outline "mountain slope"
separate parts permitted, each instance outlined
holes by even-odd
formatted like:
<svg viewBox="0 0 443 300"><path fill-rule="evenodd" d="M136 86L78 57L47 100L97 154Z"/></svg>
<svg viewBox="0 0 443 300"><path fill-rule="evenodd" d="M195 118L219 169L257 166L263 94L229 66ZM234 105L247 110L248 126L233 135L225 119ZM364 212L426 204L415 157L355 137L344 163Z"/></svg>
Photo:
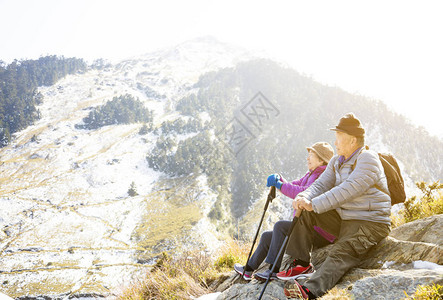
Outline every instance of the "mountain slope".
<svg viewBox="0 0 443 300"><path fill-rule="evenodd" d="M333 134L329 130L345 112L354 111L368 129L368 142L376 150L391 150L399 159L406 173L415 179L437 179L442 177L440 150L442 141L433 139L400 117L388 111L383 104L330 87L326 87L280 64L267 60L256 60L256 55L216 42L208 37L181 44L176 47L126 60L116 65L95 66L83 74L69 75L52 86L38 88L44 97L40 107L41 119L31 126L13 135L11 145L1 149L0 234L0 282L5 282L3 291L14 297L26 295L55 297L85 294L110 295L114 289L152 264L160 251L179 251L195 246L210 249L218 248L226 233L243 237L253 231L257 216L253 214L267 190L263 180L272 172L281 172L289 179L301 176L305 171L306 147L319 140L333 141ZM143 124L112 125L93 130L82 129L78 126L93 108L101 106L114 98L126 94L136 97L154 114L153 129L140 133ZM267 219L272 221L288 214L287 198L272 205L273 214ZM235 125L245 133L240 140L231 134ZM130 196L128 190L135 187L137 195Z"/></svg>
<svg viewBox="0 0 443 300"><path fill-rule="evenodd" d="M247 211L249 207L264 191L264 180L270 173L279 172L289 179L301 177L306 171L306 147L318 141L324 140L333 145L335 135L327 129L335 126L341 116L350 111L354 112L361 120L367 131L367 143L374 150L382 152L392 152L398 158L408 184L412 187L412 180L437 180L443 177L441 150L443 142L414 126L404 118L391 112L382 102L347 93L339 88L324 86L290 69L268 60L253 60L239 64L235 67L204 75L196 85L198 89L194 96L188 96L180 100L177 106L183 113L202 111L208 112L211 118L210 128L216 133L216 139L220 146L231 150L230 165L234 172L229 173L232 193L232 211L234 216L239 218ZM235 127L245 129L244 143L239 145L239 140L232 137Z"/></svg>
<svg viewBox="0 0 443 300"><path fill-rule="evenodd" d="M176 119L179 115L171 109L171 104L185 95L201 74L222 67L233 66L235 62L247 56L242 49L222 56L227 46L206 39L202 39L166 50L125 61L115 66L109 65L80 74L67 76L52 86L38 88L44 99L40 106L41 118L34 125L14 134L11 145L1 149L1 165L0 220L1 258L0 278L6 293L14 297L26 295L56 297L91 293L106 295L137 272L141 272L160 252L182 245L202 244L206 247L217 247L218 241L214 235L208 233L212 226L205 217L215 196L207 187L205 176L172 179L161 172L150 169L145 156L152 151L161 133L138 134L143 124L114 125L92 130L77 129L92 108L102 105L116 96L129 94L142 101L149 110L154 112L154 127L160 127L163 121ZM138 195L130 197L127 192L133 182ZM194 52L206 46L206 57L200 57ZM186 139L187 134L176 136L177 140Z"/></svg>

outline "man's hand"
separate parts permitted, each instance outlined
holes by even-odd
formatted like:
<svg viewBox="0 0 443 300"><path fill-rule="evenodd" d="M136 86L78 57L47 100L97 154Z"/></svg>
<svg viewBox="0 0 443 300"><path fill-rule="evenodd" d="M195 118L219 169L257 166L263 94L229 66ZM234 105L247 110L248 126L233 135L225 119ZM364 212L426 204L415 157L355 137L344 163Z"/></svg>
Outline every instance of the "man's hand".
<svg viewBox="0 0 443 300"><path fill-rule="evenodd" d="M292 205L295 210L300 209L309 211L313 211L312 204L312 203L305 198L303 197L296 197L293 201Z"/></svg>

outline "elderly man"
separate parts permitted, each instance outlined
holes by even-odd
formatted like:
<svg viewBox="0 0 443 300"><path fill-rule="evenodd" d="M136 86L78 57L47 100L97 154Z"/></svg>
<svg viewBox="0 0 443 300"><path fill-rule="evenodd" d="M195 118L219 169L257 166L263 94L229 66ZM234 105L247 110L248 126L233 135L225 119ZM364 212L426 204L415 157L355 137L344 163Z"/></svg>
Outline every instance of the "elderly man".
<svg viewBox="0 0 443 300"><path fill-rule="evenodd" d="M391 201L383 168L377 154L364 146L364 137L365 131L360 122L351 112L340 119L339 124L331 130L337 131L335 144L338 155L334 156L329 162L325 171L314 184L295 198L293 202L294 209L300 209L304 210L292 233L286 253L295 259L288 271L280 272L277 277L284 280L290 280L285 287L286 296L307 299L314 299L323 295L336 284L341 277L350 269L358 265L370 249L390 233L390 215ZM317 271L313 272L310 262L310 254L313 244L313 226L319 226L328 232L338 237L335 242L325 261ZM302 286L295 280L301 276L310 277Z"/></svg>

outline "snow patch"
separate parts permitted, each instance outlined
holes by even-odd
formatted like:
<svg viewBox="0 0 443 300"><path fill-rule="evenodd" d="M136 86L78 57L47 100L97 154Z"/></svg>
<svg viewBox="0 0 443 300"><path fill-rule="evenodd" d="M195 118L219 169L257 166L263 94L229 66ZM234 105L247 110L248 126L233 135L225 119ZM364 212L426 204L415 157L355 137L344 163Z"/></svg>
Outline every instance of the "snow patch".
<svg viewBox="0 0 443 300"><path fill-rule="evenodd" d="M397 262L393 261L386 261L382 266L381 268L384 269L390 268L392 266Z"/></svg>
<svg viewBox="0 0 443 300"><path fill-rule="evenodd" d="M202 296L198 298L192 298L190 299L201 300L216 300L217 298L221 293L222 292L217 292L215 293L207 294Z"/></svg>
<svg viewBox="0 0 443 300"><path fill-rule="evenodd" d="M203 124L205 124L207 122L209 123L211 120L211 118L208 112L204 111L206 112L202 112L199 114L200 118L201 119Z"/></svg>
<svg viewBox="0 0 443 300"><path fill-rule="evenodd" d="M252 59L251 55L242 50L232 49L218 42L202 39L150 54L99 70L92 69L82 74L69 75L52 86L38 88L44 97L43 102L38 108L41 113L41 119L25 129L13 135L12 144L0 150L2 181L2 193L0 200L1 245L5 254L0 260L0 282L9 282L2 287L5 293L22 291L45 278L56 281L83 284L90 279L99 281L111 289L119 285L122 278L127 278L145 266L136 259L141 250L134 241L133 233L142 218L146 216L145 203L155 192L159 179L167 179L166 175L149 168L145 157L153 149L158 136L151 132L145 135L138 134L142 124L104 126L96 130L77 129L76 125L81 124L90 111L117 96L128 94L140 99L149 110L154 110L154 127L159 127L164 120L180 117L179 113L172 110L176 101L196 90L194 86L203 73L235 65L238 61ZM219 247L216 230L207 215L218 196L207 186L207 178L201 175L198 179L198 190L192 200L196 202L203 213L203 217L193 228L197 240L210 249ZM139 196L128 197L128 189L133 181ZM177 142L190 138L196 134L185 134L177 137ZM210 121L210 115L203 113L199 116L205 121ZM26 270L20 273L9 273L17 270Z"/></svg>
<svg viewBox="0 0 443 300"><path fill-rule="evenodd" d="M14 299L0 292L0 300L12 300ZM206 300L208 300L207 298Z"/></svg>
<svg viewBox="0 0 443 300"><path fill-rule="evenodd" d="M416 269L425 269L434 270L443 273L443 266L438 264L426 261L414 261L413 264L413 268Z"/></svg>

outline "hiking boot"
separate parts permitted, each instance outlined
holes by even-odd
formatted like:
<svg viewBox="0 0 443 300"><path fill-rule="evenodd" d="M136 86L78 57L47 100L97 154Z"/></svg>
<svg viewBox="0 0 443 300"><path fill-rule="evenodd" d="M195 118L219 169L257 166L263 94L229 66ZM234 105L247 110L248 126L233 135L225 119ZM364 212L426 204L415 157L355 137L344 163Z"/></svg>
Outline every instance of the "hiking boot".
<svg viewBox="0 0 443 300"><path fill-rule="evenodd" d="M305 299L309 299L309 297L307 293L299 283L295 280L286 283L284 289L284 293L287 298Z"/></svg>
<svg viewBox="0 0 443 300"><path fill-rule="evenodd" d="M252 280L252 275L253 271L244 271L244 267L244 266L241 265L235 262L234 269L238 274L242 275L243 273L244 272L243 278L248 281Z"/></svg>
<svg viewBox="0 0 443 300"><path fill-rule="evenodd" d="M314 266L310 263L308 267L303 267L300 265L295 265L295 260L290 266L288 270L280 272L277 274L277 278L281 279L282 280L287 280L296 279L302 277L310 277L313 275L314 271Z"/></svg>
<svg viewBox="0 0 443 300"><path fill-rule="evenodd" d="M271 272L272 271L268 269L262 272L254 274L254 278L260 281L265 281L267 280L269 275ZM276 275L278 274L274 272L274 274L273 272L269 280L273 280L277 279Z"/></svg>

